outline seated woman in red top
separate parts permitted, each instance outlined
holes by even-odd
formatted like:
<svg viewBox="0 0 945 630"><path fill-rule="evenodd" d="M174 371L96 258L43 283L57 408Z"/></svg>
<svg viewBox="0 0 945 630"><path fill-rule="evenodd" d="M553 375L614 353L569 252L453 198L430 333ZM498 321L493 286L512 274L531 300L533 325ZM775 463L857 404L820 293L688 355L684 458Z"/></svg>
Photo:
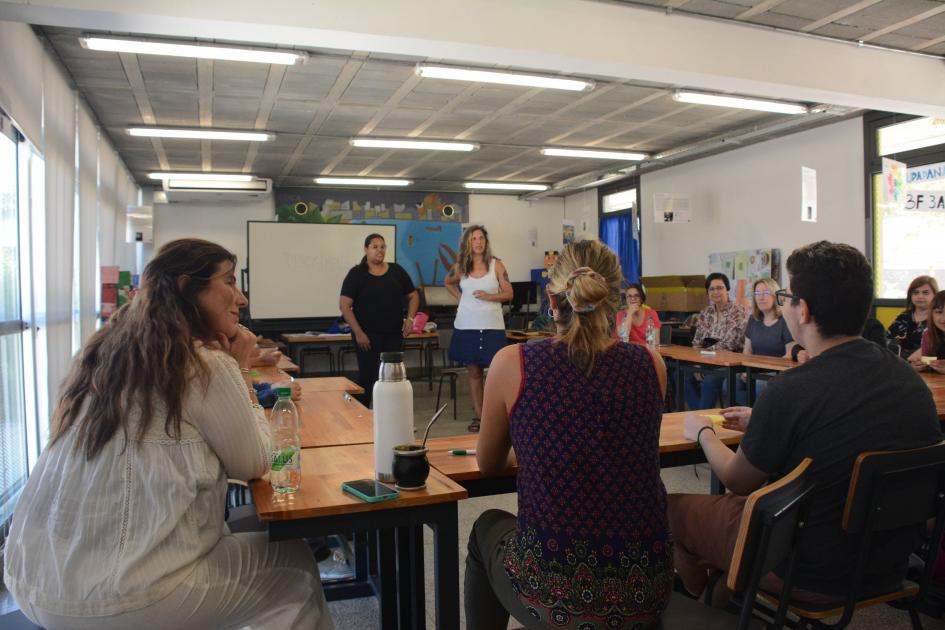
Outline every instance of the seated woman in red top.
<svg viewBox="0 0 945 630"><path fill-rule="evenodd" d="M598 241L582 241L566 247L551 270L548 291L557 333L552 339L504 347L494 358L487 378L477 456L480 469L486 476L506 469L512 447L517 458L518 516L492 509L478 517L470 537L465 578L466 625L471 630L506 628L510 613L527 628L644 628L656 623L668 602L673 583L672 548L666 510L666 492L660 477L658 450L666 372L658 352L643 345L616 341L613 320L619 305L621 270L615 253Z"/></svg>
<svg viewBox="0 0 945 630"><path fill-rule="evenodd" d="M618 311L616 319L616 329L620 340L645 344L648 322L652 322L658 334L661 325L657 312L645 304L646 294L641 284L631 283L626 290L627 309Z"/></svg>

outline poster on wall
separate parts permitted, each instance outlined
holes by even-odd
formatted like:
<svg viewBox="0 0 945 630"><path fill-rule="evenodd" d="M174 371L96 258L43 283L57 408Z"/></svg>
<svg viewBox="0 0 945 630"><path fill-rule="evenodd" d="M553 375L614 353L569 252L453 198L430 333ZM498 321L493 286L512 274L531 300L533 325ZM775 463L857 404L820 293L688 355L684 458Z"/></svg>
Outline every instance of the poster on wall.
<svg viewBox="0 0 945 630"><path fill-rule="evenodd" d="M801 221L817 223L817 199L816 170L812 168L801 166Z"/></svg>
<svg viewBox="0 0 945 630"><path fill-rule="evenodd" d="M562 244L566 245L574 243L576 239L575 221L566 219L562 221Z"/></svg>
<svg viewBox="0 0 945 630"><path fill-rule="evenodd" d="M659 223L687 223L691 222L692 218L690 198L687 196L671 193L654 193L653 199L654 201L654 222Z"/></svg>
<svg viewBox="0 0 945 630"><path fill-rule="evenodd" d="M441 286L449 270L458 258L459 242L463 223L468 218L468 195L461 193L430 193L405 191L313 189L278 189L274 191L277 221L301 223L330 223L381 224L397 226L397 261L408 273L416 285Z"/></svg>
<svg viewBox="0 0 945 630"><path fill-rule="evenodd" d="M887 206L892 206L901 209L906 201L905 196L905 191L907 172L907 166L905 163L883 157L882 162L881 193L880 203Z"/></svg>
<svg viewBox="0 0 945 630"><path fill-rule="evenodd" d="M906 193L904 208L906 210L932 212L945 212L945 191L911 191Z"/></svg>
<svg viewBox="0 0 945 630"><path fill-rule="evenodd" d="M711 253L708 258L708 272L722 272L730 279L731 288L730 295L731 299L750 309L752 302L752 290L755 281L762 278L774 278L777 282L780 272L780 249L753 249L731 252Z"/></svg>

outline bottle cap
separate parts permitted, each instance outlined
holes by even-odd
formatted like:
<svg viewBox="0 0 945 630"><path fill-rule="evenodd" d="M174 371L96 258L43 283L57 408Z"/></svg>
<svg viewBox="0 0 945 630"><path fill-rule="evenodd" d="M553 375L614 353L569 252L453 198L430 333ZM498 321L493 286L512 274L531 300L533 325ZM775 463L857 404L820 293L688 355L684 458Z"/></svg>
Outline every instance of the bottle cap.
<svg viewBox="0 0 945 630"><path fill-rule="evenodd" d="M399 363L403 362L403 352L382 352L380 355L381 362L386 363Z"/></svg>
<svg viewBox="0 0 945 630"><path fill-rule="evenodd" d="M291 397L291 388L285 387L281 387L276 390L278 397L282 398L285 397Z"/></svg>

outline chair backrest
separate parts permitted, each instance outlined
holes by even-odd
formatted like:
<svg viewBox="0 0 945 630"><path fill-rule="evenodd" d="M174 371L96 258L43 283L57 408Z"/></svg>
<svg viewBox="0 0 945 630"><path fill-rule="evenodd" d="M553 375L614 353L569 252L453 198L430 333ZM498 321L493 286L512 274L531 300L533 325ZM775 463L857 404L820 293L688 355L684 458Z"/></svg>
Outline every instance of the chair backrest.
<svg viewBox="0 0 945 630"><path fill-rule="evenodd" d="M761 577L783 562L791 552L794 534L801 517L801 510L813 487L807 478L807 472L812 462L811 458L805 458L793 471L776 482L766 485L752 493L747 499L743 510L735 549L728 574L728 586L734 592L745 591L757 571Z"/></svg>
<svg viewBox="0 0 945 630"><path fill-rule="evenodd" d="M868 530L873 532L892 530L923 523L937 516L943 505L942 495L945 490L945 441L925 447L906 450L870 452L862 453L855 461L843 515L843 529L852 534L861 534Z"/></svg>
<svg viewBox="0 0 945 630"><path fill-rule="evenodd" d="M669 324L662 324L660 328L659 335L659 345L670 345L672 342L672 326Z"/></svg>

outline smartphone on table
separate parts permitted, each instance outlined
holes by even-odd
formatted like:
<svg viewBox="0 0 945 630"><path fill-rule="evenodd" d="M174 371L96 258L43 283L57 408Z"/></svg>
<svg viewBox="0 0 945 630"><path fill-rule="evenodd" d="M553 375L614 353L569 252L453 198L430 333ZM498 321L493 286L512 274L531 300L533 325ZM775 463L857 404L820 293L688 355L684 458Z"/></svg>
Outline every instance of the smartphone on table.
<svg viewBox="0 0 945 630"><path fill-rule="evenodd" d="M377 502L394 499L398 498L400 493L398 491L372 479L358 479L360 480L346 481L341 484L342 490L358 498L367 502Z"/></svg>

